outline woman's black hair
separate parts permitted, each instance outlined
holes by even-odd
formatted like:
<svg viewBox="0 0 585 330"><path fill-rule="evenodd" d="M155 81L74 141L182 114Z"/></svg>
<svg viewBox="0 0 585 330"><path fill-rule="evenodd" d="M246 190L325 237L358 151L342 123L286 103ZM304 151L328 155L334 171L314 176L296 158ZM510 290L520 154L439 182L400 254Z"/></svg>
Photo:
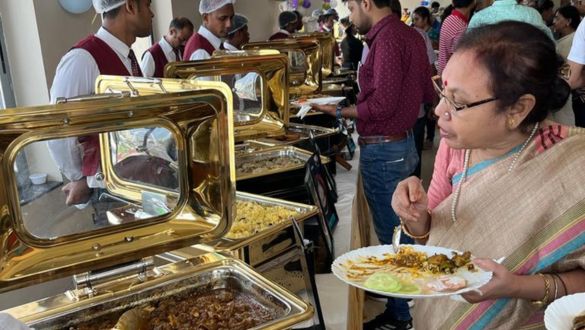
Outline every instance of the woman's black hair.
<svg viewBox="0 0 585 330"><path fill-rule="evenodd" d="M562 15L565 19L570 20L570 24L569 24L573 30L577 30L578 27L581 21L581 17L577 8L571 5L567 5L567 6L560 7L557 11L560 15Z"/></svg>
<svg viewBox="0 0 585 330"><path fill-rule="evenodd" d="M505 21L496 24L483 26L473 29L464 35L458 44L456 52L469 51L473 52L478 63L488 70L490 77L490 89L499 102L498 110L504 112L508 106L514 105L522 95L531 94L536 98L535 106L521 124L525 128L545 119L549 113L557 111L565 104L570 93L570 88L566 81L560 77L560 69L564 60L557 54L555 44L542 30L530 24L514 21Z"/></svg>
<svg viewBox="0 0 585 330"><path fill-rule="evenodd" d="M447 17L450 16L454 8L451 4L446 7L441 15L441 23L444 22Z"/></svg>
<svg viewBox="0 0 585 330"><path fill-rule="evenodd" d="M415 14L419 16L425 21L429 24L427 25L431 25L431 14L429 9L423 6L419 6L421 7L417 7L413 12L413 14Z"/></svg>

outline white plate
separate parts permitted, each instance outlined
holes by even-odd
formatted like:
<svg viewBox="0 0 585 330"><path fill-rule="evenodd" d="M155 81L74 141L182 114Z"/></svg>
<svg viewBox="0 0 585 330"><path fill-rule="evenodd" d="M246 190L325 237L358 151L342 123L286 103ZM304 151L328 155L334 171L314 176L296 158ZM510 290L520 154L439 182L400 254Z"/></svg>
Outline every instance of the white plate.
<svg viewBox="0 0 585 330"><path fill-rule="evenodd" d="M339 279L348 284L366 291L372 292L389 297L406 298L423 298L442 297L455 295L475 290L488 283L492 277L492 272L486 272L476 267L477 271L471 271L461 268L454 275L462 277L466 280L467 286L457 291L443 292L436 292L413 294L407 294L374 290L367 288L363 285L363 281L358 281L348 278L346 268L342 265L349 261L354 262L366 257L372 257L383 258L383 254L394 253L392 245L379 245L377 246L372 246L350 251L335 259L332 265L332 271ZM435 254L444 254L450 257L452 252L461 252L446 248L430 246L416 245L401 245L404 246L412 246L414 250L426 253L429 257Z"/></svg>
<svg viewBox="0 0 585 330"><path fill-rule="evenodd" d="M556 300L551 304L547 308L545 311L544 320L546 328L552 330L572 330L573 320L576 316L585 311L585 293L578 293L576 294L568 295Z"/></svg>
<svg viewBox="0 0 585 330"><path fill-rule="evenodd" d="M318 98L308 99L304 101L300 102L296 101L291 103L292 104L301 107L299 111L297 112L296 116L302 119L311 109L311 104L323 105L332 104L336 104L345 99L345 97L324 97Z"/></svg>

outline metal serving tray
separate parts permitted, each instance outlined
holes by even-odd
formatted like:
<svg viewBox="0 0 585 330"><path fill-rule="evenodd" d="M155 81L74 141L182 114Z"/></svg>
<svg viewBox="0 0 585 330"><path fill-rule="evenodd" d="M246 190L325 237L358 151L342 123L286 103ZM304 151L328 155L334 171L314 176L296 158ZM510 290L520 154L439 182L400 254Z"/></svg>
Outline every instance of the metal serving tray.
<svg viewBox="0 0 585 330"><path fill-rule="evenodd" d="M117 282L112 290L104 289L102 294L87 299L75 300L70 292L4 311L37 329L77 329L78 325L88 322L95 324L105 318L118 318L127 310L166 299L170 299L179 294L205 292L217 289L229 289L253 298L253 303L273 313L273 320L260 325L252 329L285 329L301 321L309 319L313 313L313 308L284 289L259 275L241 261L225 257L216 253L209 253L191 259L155 268L158 274L154 279L142 283L136 278L132 277ZM57 303L61 308L52 308Z"/></svg>
<svg viewBox="0 0 585 330"><path fill-rule="evenodd" d="M197 247L204 250L221 252L230 251L232 255L248 262L252 265L258 264L270 259L275 256L295 245L295 241L294 234L291 229L291 221L284 221L255 234L253 236L238 238L230 238L224 237ZM236 201L252 201L267 206L281 206L298 212L294 220L301 223L310 218L319 214L319 210L316 206L297 203L241 192L236 192Z"/></svg>
<svg viewBox="0 0 585 330"><path fill-rule="evenodd" d="M302 142L308 141L311 133L313 133L313 136L317 139L328 137L339 133L339 129L328 128L320 126L300 124L296 123L289 123L286 128L286 136L293 136L296 138L288 140L272 138L260 138L253 140L258 142L282 146L287 145L296 145Z"/></svg>
<svg viewBox="0 0 585 330"><path fill-rule="evenodd" d="M254 154L239 154L236 160L236 176L237 180L243 180L265 176L273 174L286 172L304 168L306 162L313 154L309 152L292 146L279 146L252 153ZM238 169L242 164L249 163L253 163L277 157L275 158L285 158L299 160L303 163L298 165L294 164L290 164L290 166L264 170L258 173L238 173ZM321 160L324 164L329 162L329 158L322 157Z"/></svg>

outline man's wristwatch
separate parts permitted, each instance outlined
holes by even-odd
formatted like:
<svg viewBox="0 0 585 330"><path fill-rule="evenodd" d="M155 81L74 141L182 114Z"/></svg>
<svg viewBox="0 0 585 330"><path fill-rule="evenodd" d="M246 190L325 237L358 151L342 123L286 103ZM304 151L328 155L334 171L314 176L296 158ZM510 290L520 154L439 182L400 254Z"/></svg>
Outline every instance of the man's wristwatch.
<svg viewBox="0 0 585 330"><path fill-rule="evenodd" d="M336 108L336 118L337 120L341 120L342 118L342 112L343 106L340 104L338 104Z"/></svg>

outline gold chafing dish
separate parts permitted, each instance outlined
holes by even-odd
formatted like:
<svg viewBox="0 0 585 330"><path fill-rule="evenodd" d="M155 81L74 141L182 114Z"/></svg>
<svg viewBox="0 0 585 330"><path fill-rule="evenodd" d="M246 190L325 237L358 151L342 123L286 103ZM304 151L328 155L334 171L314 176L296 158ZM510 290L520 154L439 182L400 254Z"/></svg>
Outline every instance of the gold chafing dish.
<svg viewBox="0 0 585 330"><path fill-rule="evenodd" d="M245 180L275 174L293 171L295 170L304 169L306 162L313 154L305 150L290 146L280 146L266 149L248 155L240 154L236 160L236 174L237 180ZM268 168L264 167L261 171L249 172L237 172L243 165L252 164L259 164L260 167L267 160L271 160L274 159L288 159L291 161L287 164L280 162L278 167ZM330 162L329 158L321 156L321 161L324 165Z"/></svg>
<svg viewBox="0 0 585 330"><path fill-rule="evenodd" d="M73 275L76 287L62 294L5 310L10 314L39 329L75 326L72 322L93 320L104 315L120 314L128 309L188 290L208 290L228 288L255 298L255 302L274 312L275 320L259 325L257 329L282 329L312 317L312 308L293 295L260 276L241 262L213 253L162 266L154 266L155 255L199 243L212 242L227 233L231 226L235 193L234 147L231 94L229 88L222 82L206 82L199 90L163 95L132 97L122 94L115 96L101 96L49 106L6 110L0 116L2 164L0 198L5 214L0 220L0 295L22 288ZM90 199L90 206L79 210L65 205L63 194L56 190L28 199L22 199L23 183L20 172L41 168L62 159L62 153L40 158L37 151L55 144L73 139L87 155L89 144L84 144L88 137L96 137L100 165L94 177L102 186L92 190L99 194L99 199ZM100 204L110 211L138 209L143 215L114 225L95 222L105 212L97 211ZM172 172L169 176L177 181L175 185L159 183L160 169ZM40 229L47 222L57 229L46 232ZM89 227L77 227L78 223L86 222L89 215ZM152 174L145 166L153 162ZM27 160L28 166L21 167L23 157ZM103 195L114 200L102 201Z"/></svg>
<svg viewBox="0 0 585 330"><path fill-rule="evenodd" d="M317 40L318 43L321 49L322 61L322 66L321 70L323 79L327 78L334 73L335 61L335 47L338 47L335 38L332 33L318 32L314 32L310 33L299 33L293 34L293 38L300 40Z"/></svg>
<svg viewBox="0 0 585 330"><path fill-rule="evenodd" d="M168 63L165 67L165 77L183 79L211 79L221 80L228 83L234 93L235 132L236 142L263 136L277 136L285 134L284 126L288 121L288 95L287 86L288 76L287 57L273 50L261 50L251 52L215 52L212 59L199 61L179 62ZM254 80L254 86L249 82Z"/></svg>
<svg viewBox="0 0 585 330"><path fill-rule="evenodd" d="M258 51L264 49L271 49L276 50L288 56L289 71L288 92L292 95L301 95L317 93L321 90L322 84L322 69L322 52L320 47L316 38L309 40L284 39L266 42L255 42L249 43L243 46L244 49Z"/></svg>
<svg viewBox="0 0 585 330"><path fill-rule="evenodd" d="M178 79L153 79L111 76L99 76L96 82L96 89L97 93L114 92L130 92L135 96L157 94L195 90L205 86L203 81L194 78L201 78L227 82L233 92L231 102L234 107L234 141L242 141L256 137L277 136L285 134L285 125L288 121L288 92L286 88L286 82L288 78L287 63L287 58L275 51L265 50L260 52L234 54L228 57L219 56L213 59L202 61L180 62L169 63L165 68L165 76Z"/></svg>
<svg viewBox="0 0 585 330"><path fill-rule="evenodd" d="M276 146L293 145L298 145L302 147L307 143L312 133L315 138L323 138L330 137L334 135L339 133L339 129L336 129L319 126L294 123L292 122L287 125L287 132L290 136L294 135L295 138L288 140L272 138L259 138L252 141Z"/></svg>
<svg viewBox="0 0 585 330"><path fill-rule="evenodd" d="M131 276L117 282L113 286L100 288L104 293L88 299L74 299L74 292L67 292L60 295L31 303L4 311L21 320L36 329L76 329L78 324L84 324L104 326L103 321L114 319L114 324L125 311L147 305L156 305L159 301L191 293L210 292L214 290L226 289L246 296L250 304L254 303L270 313L273 319L258 326L253 329L285 329L306 319L306 313L312 313L312 308L299 299L272 282L260 276L243 262L214 253L208 253L180 262L157 267L157 274L149 275L153 277L147 281L139 280L138 276Z"/></svg>

